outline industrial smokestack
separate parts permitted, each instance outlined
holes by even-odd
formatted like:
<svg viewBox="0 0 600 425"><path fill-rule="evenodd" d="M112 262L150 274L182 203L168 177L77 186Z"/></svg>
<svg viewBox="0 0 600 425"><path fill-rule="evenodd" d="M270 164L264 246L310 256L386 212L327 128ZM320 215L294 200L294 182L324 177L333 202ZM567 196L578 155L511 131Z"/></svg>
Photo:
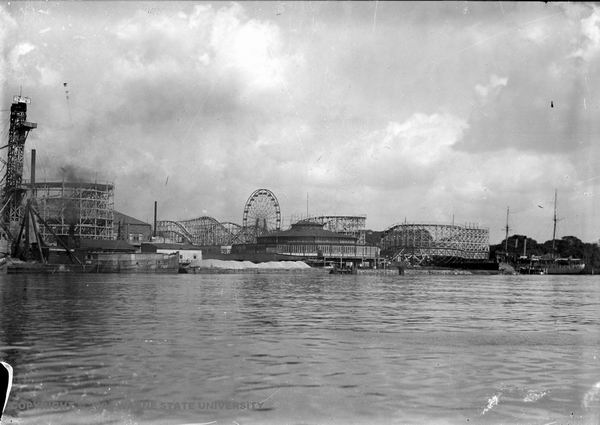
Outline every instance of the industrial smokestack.
<svg viewBox="0 0 600 425"><path fill-rule="evenodd" d="M33 149L31 151L31 181L32 189L34 189L35 182L36 164L36 151L37 150Z"/></svg>
<svg viewBox="0 0 600 425"><path fill-rule="evenodd" d="M155 201L154 204L154 220L153 227L154 231L153 232L153 236L156 237L157 235L157 201Z"/></svg>
<svg viewBox="0 0 600 425"><path fill-rule="evenodd" d="M36 199L36 193L37 193L35 185L36 181L36 150L32 148L31 153L31 179L30 177L31 185L31 192L32 198Z"/></svg>

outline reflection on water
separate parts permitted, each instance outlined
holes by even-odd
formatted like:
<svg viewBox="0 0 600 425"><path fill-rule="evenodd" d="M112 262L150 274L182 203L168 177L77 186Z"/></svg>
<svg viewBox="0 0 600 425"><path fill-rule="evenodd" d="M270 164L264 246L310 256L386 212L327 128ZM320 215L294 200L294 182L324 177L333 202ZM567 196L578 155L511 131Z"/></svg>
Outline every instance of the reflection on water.
<svg viewBox="0 0 600 425"><path fill-rule="evenodd" d="M295 275L114 275L0 276L0 358L14 365L15 381L5 423L38 424L171 424L215 422L219 424L371 424L466 424L546 424L553 423L594 424L600 423L600 282L593 276L335 276L303 273Z"/></svg>

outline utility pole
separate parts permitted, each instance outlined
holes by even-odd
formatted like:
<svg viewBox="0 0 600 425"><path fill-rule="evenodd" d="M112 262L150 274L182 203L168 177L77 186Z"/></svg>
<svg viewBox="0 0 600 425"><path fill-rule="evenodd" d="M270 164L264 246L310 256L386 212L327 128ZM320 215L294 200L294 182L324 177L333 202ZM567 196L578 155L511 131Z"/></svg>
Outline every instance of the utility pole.
<svg viewBox="0 0 600 425"><path fill-rule="evenodd" d="M156 238L157 234L157 201L155 201L154 204L154 212L153 231L153 237Z"/></svg>
<svg viewBox="0 0 600 425"><path fill-rule="evenodd" d="M309 216L309 195L307 191L306 204L306 217L308 220Z"/></svg>

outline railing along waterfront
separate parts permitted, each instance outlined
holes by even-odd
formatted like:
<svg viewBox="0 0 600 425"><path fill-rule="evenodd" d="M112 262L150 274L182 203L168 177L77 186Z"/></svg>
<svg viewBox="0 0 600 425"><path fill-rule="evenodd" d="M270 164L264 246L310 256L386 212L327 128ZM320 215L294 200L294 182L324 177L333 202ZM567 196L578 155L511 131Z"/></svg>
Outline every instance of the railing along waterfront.
<svg viewBox="0 0 600 425"><path fill-rule="evenodd" d="M266 249L270 252L275 252L279 254L312 257L361 258L375 258L379 256L379 248L374 246L354 245L314 245L310 244L306 245L294 244L279 244L275 247Z"/></svg>

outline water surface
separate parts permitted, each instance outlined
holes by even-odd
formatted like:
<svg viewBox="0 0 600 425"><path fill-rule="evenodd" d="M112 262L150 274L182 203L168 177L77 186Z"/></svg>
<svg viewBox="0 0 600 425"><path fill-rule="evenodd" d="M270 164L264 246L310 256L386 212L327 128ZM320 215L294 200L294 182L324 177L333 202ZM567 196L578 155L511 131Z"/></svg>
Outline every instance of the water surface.
<svg viewBox="0 0 600 425"><path fill-rule="evenodd" d="M600 423L600 278L593 276L339 276L309 273L289 274L177 275L94 275L0 276L0 358L15 366L13 392L3 424L181 424L185 423L250 424L591 424Z"/></svg>

